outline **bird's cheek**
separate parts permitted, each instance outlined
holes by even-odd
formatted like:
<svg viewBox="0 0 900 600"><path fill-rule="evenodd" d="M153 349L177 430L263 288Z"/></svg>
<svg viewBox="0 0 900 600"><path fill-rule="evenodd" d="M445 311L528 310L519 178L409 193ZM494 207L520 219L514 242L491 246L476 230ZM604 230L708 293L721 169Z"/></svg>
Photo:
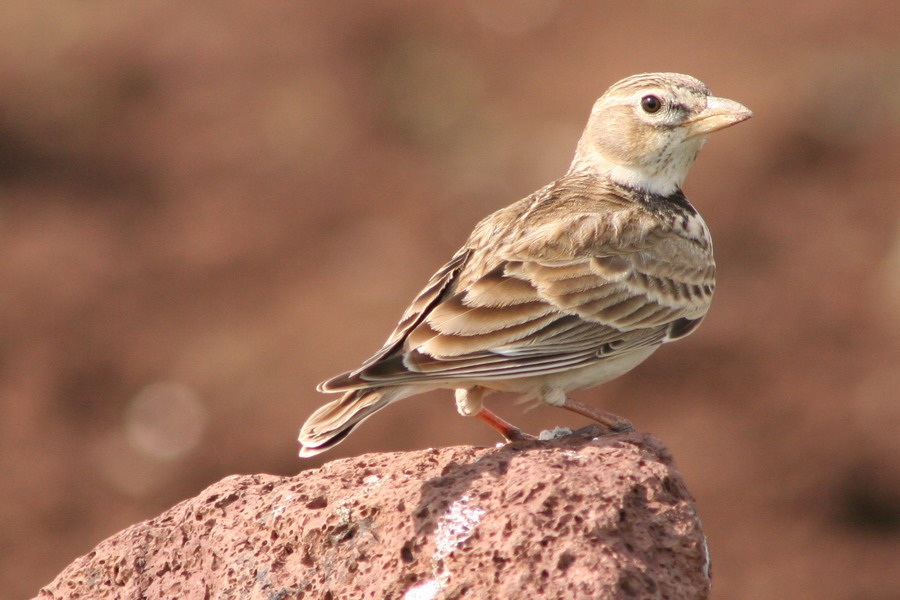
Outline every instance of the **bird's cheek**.
<svg viewBox="0 0 900 600"><path fill-rule="evenodd" d="M614 159L619 164L636 164L642 155L642 140L638 131L628 123L614 122L600 132L596 138L598 149L601 155Z"/></svg>

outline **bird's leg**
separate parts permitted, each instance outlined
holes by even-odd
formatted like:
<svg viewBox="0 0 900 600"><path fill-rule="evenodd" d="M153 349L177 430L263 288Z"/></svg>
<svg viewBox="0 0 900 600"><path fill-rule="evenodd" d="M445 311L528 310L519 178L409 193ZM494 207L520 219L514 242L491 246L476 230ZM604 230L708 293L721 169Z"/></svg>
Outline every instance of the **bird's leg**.
<svg viewBox="0 0 900 600"><path fill-rule="evenodd" d="M497 415L483 406L482 399L486 388L478 386L466 389L455 389L455 396L458 412L464 416L474 416L496 430L508 441L518 441L535 438L524 433L517 427Z"/></svg>
<svg viewBox="0 0 900 600"><path fill-rule="evenodd" d="M541 398L549 404L563 408L593 420L614 433L626 433L634 431L633 425L627 420L614 414L567 397L562 389L542 390Z"/></svg>
<svg viewBox="0 0 900 600"><path fill-rule="evenodd" d="M628 433L635 430L631 422L614 414L580 402L567 397L561 407L591 419L595 421L615 433Z"/></svg>
<svg viewBox="0 0 900 600"><path fill-rule="evenodd" d="M530 439L535 439L534 437L524 433L518 428L484 407L481 412L475 416L499 432L506 440L511 442L516 441L520 441Z"/></svg>

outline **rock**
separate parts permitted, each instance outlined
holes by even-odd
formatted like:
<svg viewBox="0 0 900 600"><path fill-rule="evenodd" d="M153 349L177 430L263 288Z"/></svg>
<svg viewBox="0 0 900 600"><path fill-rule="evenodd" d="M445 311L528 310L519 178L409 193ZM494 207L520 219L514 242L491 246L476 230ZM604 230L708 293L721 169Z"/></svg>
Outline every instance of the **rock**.
<svg viewBox="0 0 900 600"><path fill-rule="evenodd" d="M93 551L73 562L36 596L42 600L69 598L188 598L317 599L578 598L692 599L709 597L710 584L708 554L694 504L666 448L652 436L636 433L595 438L595 429L548 441L519 442L496 448L455 447L400 453L371 454L332 462L292 477L257 475L228 477L153 519L134 525L99 544Z"/></svg>

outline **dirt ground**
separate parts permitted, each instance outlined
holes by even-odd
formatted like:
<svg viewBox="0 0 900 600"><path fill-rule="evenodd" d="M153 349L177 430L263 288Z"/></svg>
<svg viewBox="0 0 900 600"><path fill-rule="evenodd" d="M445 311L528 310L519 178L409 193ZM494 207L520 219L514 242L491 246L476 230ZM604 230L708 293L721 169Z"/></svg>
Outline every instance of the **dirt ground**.
<svg viewBox="0 0 900 600"><path fill-rule="evenodd" d="M333 452L308 463L295 458L298 426L325 397L314 391L316 382L356 365L380 346L413 295L459 245L478 219L564 173L593 100L613 81L636 72L666 70L689 73L756 112L754 120L712 136L684 188L715 236L719 276L713 309L696 335L660 350L637 371L579 397L625 416L668 443L698 503L712 552L715 598L888 600L900 597L900 98L900 38L891 1L620 3L573 1L120 3L7 0L0 12L0 552L0 597L28 597L78 555L132 522L146 519L231 473L294 473L332 458L366 452L496 442L486 426L457 416L448 393L414 399L378 414ZM489 405L530 431L584 423L547 407L523 414L507 397Z"/></svg>

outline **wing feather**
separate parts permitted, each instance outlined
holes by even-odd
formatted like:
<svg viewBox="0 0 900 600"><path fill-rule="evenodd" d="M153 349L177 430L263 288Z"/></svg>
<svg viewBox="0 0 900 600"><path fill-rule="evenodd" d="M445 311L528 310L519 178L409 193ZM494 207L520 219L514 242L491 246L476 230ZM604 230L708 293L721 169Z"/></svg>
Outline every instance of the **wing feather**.
<svg viewBox="0 0 900 600"><path fill-rule="evenodd" d="M326 381L320 388L331 391L414 382L461 382L480 379L506 379L553 373L589 364L674 339L666 334L689 332L705 314L713 293L715 268L708 240L696 240L672 231L673 225L609 193L597 195L587 211L583 194L566 205L565 198L530 198L498 212L479 224L466 247L436 273L414 301L382 349L357 370ZM546 187L540 194L558 193Z"/></svg>

